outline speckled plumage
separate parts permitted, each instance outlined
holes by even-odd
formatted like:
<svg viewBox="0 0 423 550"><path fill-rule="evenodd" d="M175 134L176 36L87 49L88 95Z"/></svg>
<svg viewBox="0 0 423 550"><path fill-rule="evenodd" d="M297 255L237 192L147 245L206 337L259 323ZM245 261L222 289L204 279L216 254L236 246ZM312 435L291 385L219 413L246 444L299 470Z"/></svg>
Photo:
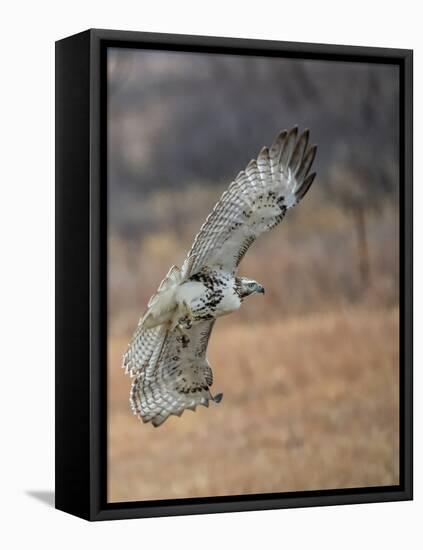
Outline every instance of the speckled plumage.
<svg viewBox="0 0 423 550"><path fill-rule="evenodd" d="M149 302L147 311L141 319L124 357L123 366L133 379L130 395L131 409L144 421L159 427L171 414L180 416L185 409L195 410L197 404L208 406L209 401L220 402L221 394L214 396L209 392L214 379L206 357L207 344L216 319L237 310L245 297L254 292L265 292L257 282L235 275L241 260L258 236L278 225L288 211L303 198L314 180L315 173L309 174L317 147L308 145L308 130L298 136L297 128L278 134L270 148L263 148L256 160L252 160L223 194L197 235L181 269L173 266Z"/></svg>

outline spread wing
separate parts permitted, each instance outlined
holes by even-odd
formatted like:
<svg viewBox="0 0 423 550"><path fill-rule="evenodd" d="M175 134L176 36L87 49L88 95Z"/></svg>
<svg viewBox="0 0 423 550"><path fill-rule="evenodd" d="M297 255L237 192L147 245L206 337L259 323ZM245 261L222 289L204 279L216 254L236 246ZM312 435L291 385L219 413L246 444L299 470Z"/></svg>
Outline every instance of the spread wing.
<svg viewBox="0 0 423 550"><path fill-rule="evenodd" d="M128 357L127 366L132 364L131 371L135 377L132 384L130 394L130 402L133 413L145 422L151 421L154 426L159 426L171 415L180 416L185 409L195 410L196 406L200 404L207 407L210 400L220 402L221 395L213 397L210 391L213 380L213 374L206 358L206 352L209 338L214 324L214 320L196 324L183 335L177 330L169 331L163 325L154 329L145 330L141 329L139 335L135 334L125 357ZM154 331L158 340L152 345L152 331Z"/></svg>
<svg viewBox="0 0 423 550"><path fill-rule="evenodd" d="M234 272L248 249L258 236L276 226L284 217L286 210L296 205L308 191L315 177L315 173L309 174L310 169L316 153L316 146L308 146L309 130L304 131L300 136L296 127L288 131L281 132L275 139L270 149L266 147L262 149L257 159L250 162L244 171L241 171L217 203L196 237L182 269L183 278L187 278L206 266L218 266L229 272Z"/></svg>
<svg viewBox="0 0 423 550"><path fill-rule="evenodd" d="M146 329L142 323L142 318L128 346L128 348L124 356L122 366L127 374L129 373L131 377L135 376L145 371L149 365L154 364L157 360L158 355L163 347L167 334L167 329L165 325L159 325L153 328Z"/></svg>

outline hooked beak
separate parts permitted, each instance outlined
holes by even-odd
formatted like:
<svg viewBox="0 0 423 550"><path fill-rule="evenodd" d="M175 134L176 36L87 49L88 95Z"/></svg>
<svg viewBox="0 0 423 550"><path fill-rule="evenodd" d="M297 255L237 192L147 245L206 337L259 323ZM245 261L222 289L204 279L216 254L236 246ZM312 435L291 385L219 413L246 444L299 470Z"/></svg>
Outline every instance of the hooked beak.
<svg viewBox="0 0 423 550"><path fill-rule="evenodd" d="M261 285L258 284L257 287L257 293L265 294L265 288Z"/></svg>

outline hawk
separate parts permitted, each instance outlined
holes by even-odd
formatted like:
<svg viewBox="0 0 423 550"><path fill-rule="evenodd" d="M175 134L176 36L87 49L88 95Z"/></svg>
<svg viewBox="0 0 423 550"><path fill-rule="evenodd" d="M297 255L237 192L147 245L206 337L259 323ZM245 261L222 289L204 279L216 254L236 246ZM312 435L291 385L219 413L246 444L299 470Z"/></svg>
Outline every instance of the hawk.
<svg viewBox="0 0 423 550"><path fill-rule="evenodd" d="M309 130L299 134L295 127L278 134L270 148L264 146L256 160L251 160L224 192L198 233L181 268L172 266L156 292L151 298L146 311L140 320L123 359L123 366L133 379L130 391L130 403L133 413L143 421L159 426L171 415L180 416L185 409L195 410L198 404L208 407L210 401L219 403L223 394L212 395L213 374L206 356L208 342L216 319L239 309L243 301L253 293L265 293L264 287L256 281L236 275L239 264L249 248L261 234L272 229L280 223L288 210L298 204L313 183L315 173L309 173L316 153L316 146L309 146Z"/></svg>

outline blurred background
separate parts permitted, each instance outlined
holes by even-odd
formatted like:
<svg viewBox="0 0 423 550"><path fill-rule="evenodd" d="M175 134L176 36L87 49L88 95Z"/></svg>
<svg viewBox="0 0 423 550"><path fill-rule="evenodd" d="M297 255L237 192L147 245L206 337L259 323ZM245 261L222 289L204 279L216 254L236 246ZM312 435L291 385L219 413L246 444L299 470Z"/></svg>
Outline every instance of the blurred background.
<svg viewBox="0 0 423 550"><path fill-rule="evenodd" d="M399 264L398 222L399 206L399 76L397 66L151 51L115 48L108 50L109 265L108 270L108 498L109 502L389 485L399 483ZM311 128L311 141L318 144L315 184L298 208L290 211L281 225L254 243L240 266L240 274L259 280L266 287L266 296L252 296L237 313L219 320L210 339L208 357L214 373L213 393L224 392L223 403L171 418L159 429L142 424L130 412L128 400L130 380L121 369L121 358L147 302L172 264L181 265L194 237L220 195L238 173L281 130L295 125Z"/></svg>

